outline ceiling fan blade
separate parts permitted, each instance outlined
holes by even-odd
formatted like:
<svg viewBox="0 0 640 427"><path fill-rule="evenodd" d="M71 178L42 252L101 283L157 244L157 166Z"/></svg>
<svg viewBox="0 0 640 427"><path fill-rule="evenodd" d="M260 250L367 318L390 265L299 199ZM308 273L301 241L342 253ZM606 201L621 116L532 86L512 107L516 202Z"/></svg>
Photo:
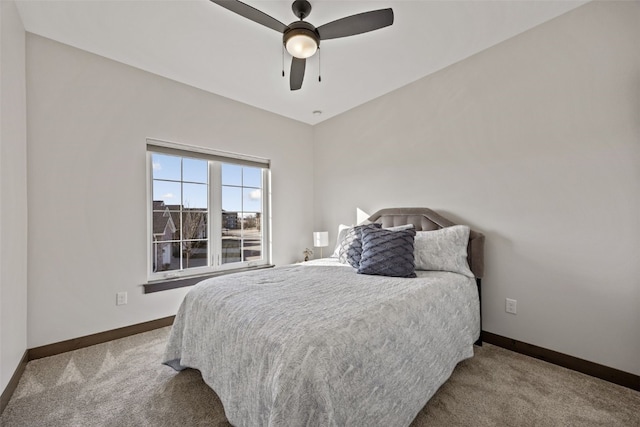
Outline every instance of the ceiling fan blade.
<svg viewBox="0 0 640 427"><path fill-rule="evenodd" d="M292 59L290 75L290 87L291 91L298 90L301 88L303 82L306 65L306 59L302 59L294 57Z"/></svg>
<svg viewBox="0 0 640 427"><path fill-rule="evenodd" d="M393 10L390 8L361 13L333 21L323 25L317 28L321 40L333 39L355 35L379 29L393 24L394 20Z"/></svg>
<svg viewBox="0 0 640 427"><path fill-rule="evenodd" d="M270 16L263 12L237 0L209 0L214 3L235 13L255 22L282 33L289 28L285 24Z"/></svg>

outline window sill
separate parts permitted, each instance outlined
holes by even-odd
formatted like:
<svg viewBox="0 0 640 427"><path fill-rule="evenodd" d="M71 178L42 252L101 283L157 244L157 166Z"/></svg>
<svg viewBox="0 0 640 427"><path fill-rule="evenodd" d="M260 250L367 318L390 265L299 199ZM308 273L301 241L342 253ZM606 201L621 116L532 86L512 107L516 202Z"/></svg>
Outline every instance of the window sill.
<svg viewBox="0 0 640 427"><path fill-rule="evenodd" d="M183 287L192 286L204 280L209 278L227 275L236 273L271 268L275 265L267 264L269 265L264 265L252 267L245 267L236 269L226 270L208 274L162 280L153 281L143 285L145 294L168 290L175 289Z"/></svg>

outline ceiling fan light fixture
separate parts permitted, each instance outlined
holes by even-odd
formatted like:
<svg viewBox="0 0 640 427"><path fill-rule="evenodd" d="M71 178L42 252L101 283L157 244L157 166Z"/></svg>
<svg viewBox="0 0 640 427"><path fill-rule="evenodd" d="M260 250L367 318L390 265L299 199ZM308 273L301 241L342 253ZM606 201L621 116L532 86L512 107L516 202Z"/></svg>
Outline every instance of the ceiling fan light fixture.
<svg viewBox="0 0 640 427"><path fill-rule="evenodd" d="M313 26L303 21L299 21L290 25L290 29L284 33L283 41L287 51L293 56L300 59L305 59L314 55L318 49L320 39Z"/></svg>
<svg viewBox="0 0 640 427"><path fill-rule="evenodd" d="M312 8L308 0L295 0L292 5L292 11L299 20L287 25L259 10L238 0L210 0L214 3L234 13L283 34L283 69L284 67L284 47L292 55L290 79L290 88L293 92L301 88L305 73L306 59L314 55L319 49L320 41L341 38L365 33L383 28L392 25L394 20L393 10L389 8L355 14L326 23L317 28L304 20L309 14ZM321 81L320 74L317 81ZM281 75L285 76L284 69Z"/></svg>
<svg viewBox="0 0 640 427"><path fill-rule="evenodd" d="M297 34L288 39L285 46L287 51L293 56L301 59L308 58L312 56L316 53L318 47L314 39L308 35L302 34Z"/></svg>

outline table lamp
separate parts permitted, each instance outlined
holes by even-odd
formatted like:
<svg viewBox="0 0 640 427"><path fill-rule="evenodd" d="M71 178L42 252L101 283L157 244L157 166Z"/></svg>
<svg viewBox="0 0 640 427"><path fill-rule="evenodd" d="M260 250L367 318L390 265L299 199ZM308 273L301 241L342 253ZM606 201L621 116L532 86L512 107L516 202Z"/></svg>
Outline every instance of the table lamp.
<svg viewBox="0 0 640 427"><path fill-rule="evenodd" d="M314 247L320 247L320 254L321 254L320 258L322 258L322 248L328 246L329 242L329 238L328 233L327 231L322 231L320 232L313 232L313 235Z"/></svg>

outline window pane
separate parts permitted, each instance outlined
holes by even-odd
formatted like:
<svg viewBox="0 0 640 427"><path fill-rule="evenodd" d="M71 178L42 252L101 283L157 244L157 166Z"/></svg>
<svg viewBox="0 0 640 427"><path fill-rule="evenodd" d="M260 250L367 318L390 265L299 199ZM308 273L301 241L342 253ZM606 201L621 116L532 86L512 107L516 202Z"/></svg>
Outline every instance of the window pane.
<svg viewBox="0 0 640 427"><path fill-rule="evenodd" d="M153 201L161 201L165 203L165 205L179 205L181 200L181 186L179 182L173 182L161 181L153 180Z"/></svg>
<svg viewBox="0 0 640 427"><path fill-rule="evenodd" d="M223 185L231 185L242 186L242 166L230 164L222 163L221 167L222 169L222 175L221 179Z"/></svg>
<svg viewBox="0 0 640 427"><path fill-rule="evenodd" d="M206 239L208 231L207 228L208 221L207 220L207 211L187 209L182 212L182 240Z"/></svg>
<svg viewBox="0 0 640 427"><path fill-rule="evenodd" d="M208 265L208 245L206 240L190 240L188 241L184 241L182 245L183 251L182 250L183 262L183 268L190 268L206 266Z"/></svg>
<svg viewBox="0 0 640 427"><path fill-rule="evenodd" d="M234 212L222 212L222 264L242 261L241 256L241 239L242 227L240 215Z"/></svg>
<svg viewBox="0 0 640 427"><path fill-rule="evenodd" d="M234 212L222 212L222 235L224 239L225 235L232 235L228 233L232 230L239 230L241 227L240 221L238 215L238 213Z"/></svg>
<svg viewBox="0 0 640 427"><path fill-rule="evenodd" d="M153 272L157 272L174 270L178 270L180 266L179 258L174 250L176 243L166 242L154 242L152 246L153 256Z"/></svg>
<svg viewBox="0 0 640 427"><path fill-rule="evenodd" d="M261 229L261 213L248 213L250 214L245 213L243 216L243 230L247 231L251 231L251 230L259 232ZM246 238L246 233L242 236Z"/></svg>
<svg viewBox="0 0 640 427"><path fill-rule="evenodd" d="M183 205L184 209L207 209L208 203L208 190L206 184L199 184L183 183Z"/></svg>
<svg viewBox="0 0 640 427"><path fill-rule="evenodd" d="M240 247L241 243L241 239L237 238L223 238L222 243L222 264L232 263L237 262L241 262L241 252Z"/></svg>
<svg viewBox="0 0 640 427"><path fill-rule="evenodd" d="M181 172L180 157L161 154L152 154L152 161L153 179L166 179L179 181L181 178Z"/></svg>
<svg viewBox="0 0 640 427"><path fill-rule="evenodd" d="M262 253L261 241L258 237L257 239L245 240L243 244L243 249L244 261L253 261L262 259L261 253Z"/></svg>
<svg viewBox="0 0 640 427"><path fill-rule="evenodd" d="M245 166L242 168L243 172L243 180L242 185L245 187L249 187L262 188L262 170L263 169Z"/></svg>
<svg viewBox="0 0 640 427"><path fill-rule="evenodd" d="M262 204L261 201L261 190L259 189L244 188L243 191L244 196L243 203L243 212L260 212Z"/></svg>
<svg viewBox="0 0 640 427"><path fill-rule="evenodd" d="M262 258L262 254L261 221L261 214L250 214L245 216L244 220L243 237L243 260L246 261L258 260Z"/></svg>
<svg viewBox="0 0 640 427"><path fill-rule="evenodd" d="M198 183L207 184L208 182L208 162L205 160L185 158L183 160L183 175L182 180L188 182L194 182Z"/></svg>
<svg viewBox="0 0 640 427"><path fill-rule="evenodd" d="M177 227L171 214L167 208L163 210L154 210L152 215L153 227L153 241L166 241L173 240ZM154 208L160 205L165 206L160 202L154 202Z"/></svg>
<svg viewBox="0 0 640 427"><path fill-rule="evenodd" d="M242 212L242 187L234 187L222 186L222 210L230 212Z"/></svg>

